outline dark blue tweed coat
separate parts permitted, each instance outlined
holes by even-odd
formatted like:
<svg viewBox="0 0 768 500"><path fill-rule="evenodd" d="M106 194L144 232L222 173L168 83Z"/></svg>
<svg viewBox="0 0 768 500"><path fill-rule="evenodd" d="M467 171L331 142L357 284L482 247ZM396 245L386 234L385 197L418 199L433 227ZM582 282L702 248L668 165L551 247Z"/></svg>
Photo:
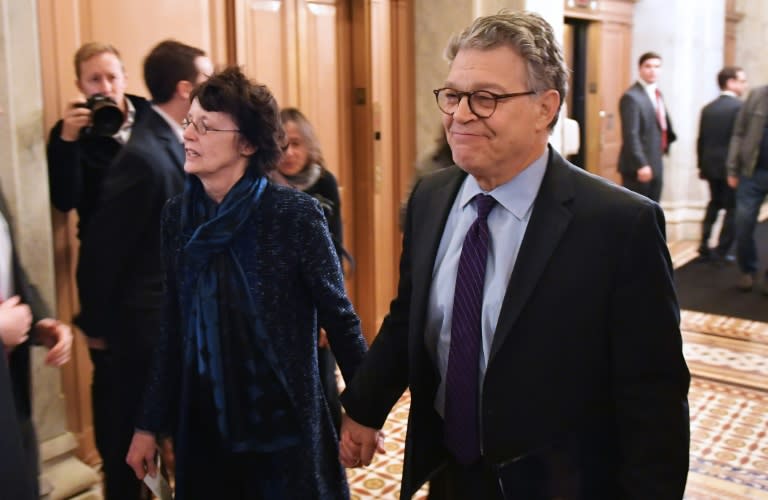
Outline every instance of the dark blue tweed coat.
<svg viewBox="0 0 768 500"><path fill-rule="evenodd" d="M264 313L263 322L288 384L291 399L299 414L301 445L279 453L277 464L283 488L292 499L336 499L349 497L344 472L338 461L338 440L326 405L318 375L316 342L318 324L325 329L345 380L350 380L366 351L358 317L345 294L343 277L322 211L315 199L296 190L270 185L265 190L251 217L234 241L234 247L249 280L252 294ZM163 248L167 280L167 301L164 327L156 349L154 366L138 428L161 434L174 435L177 452L177 480L190 483L177 485L177 497L192 488L199 477L188 477L184 468L183 450L194 449L195 435L200 432L217 432L216 427L189 431L186 425L199 392L184 390L197 374L183 363L183 347L194 340L182 329L186 312L180 309L192 287L187 276L177 276L179 254L185 242L180 232L182 198L178 196L168 202L163 213ZM195 493L191 492L184 497L193 498Z"/></svg>

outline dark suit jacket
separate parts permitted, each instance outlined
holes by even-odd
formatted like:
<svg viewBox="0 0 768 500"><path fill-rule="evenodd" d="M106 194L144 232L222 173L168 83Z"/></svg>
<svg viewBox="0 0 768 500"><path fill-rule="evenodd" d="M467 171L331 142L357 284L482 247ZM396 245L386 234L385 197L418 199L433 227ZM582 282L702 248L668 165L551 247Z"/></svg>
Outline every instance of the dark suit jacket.
<svg viewBox="0 0 768 500"><path fill-rule="evenodd" d="M622 132L622 143L619 159L619 171L623 175L635 178L637 170L644 165L651 165L655 179L661 180L663 167L662 157L667 151L661 151L661 129L657 119L654 105L640 83L636 82L622 96L619 103ZM668 112L666 113L668 146L677 139Z"/></svg>
<svg viewBox="0 0 768 500"><path fill-rule="evenodd" d="M17 430L19 425L13 400L14 396L12 391L6 357L3 353L0 357L0 429L4 429L0 433L0 492L2 492L2 498L25 500L32 500L34 488L32 481L35 480L26 468L26 461L20 434Z"/></svg>
<svg viewBox="0 0 768 500"><path fill-rule="evenodd" d="M111 137L105 137L89 135L83 130L78 141L69 142L62 140L60 136L64 121L59 120L50 131L47 152L50 195L53 206L64 212L76 208L79 218L78 225L80 237L92 214L96 211L101 194L105 175L112 162L123 146ZM142 97L127 94L126 98L130 100L136 111L134 124L143 119L151 110L149 102Z"/></svg>
<svg viewBox="0 0 768 500"><path fill-rule="evenodd" d="M689 428L687 398L689 375L682 353L678 306L672 279L672 268L665 241L663 214L657 204L575 167L550 149L549 163L509 283L498 322L483 385L481 420L484 460L502 466L509 498L548 498L579 499L628 498L681 499L688 467ZM443 442L442 420L433 407L440 376L433 362L435 346L425 346L424 328L435 257L450 208L466 175L454 166L420 180L410 198L403 242L398 293L362 366L341 397L349 416L366 425L379 428L403 390L410 387L412 401L406 443L402 498L409 498L448 458Z"/></svg>
<svg viewBox="0 0 768 500"><path fill-rule="evenodd" d="M24 449L25 446L38 446L32 437L26 435L24 441L20 432L21 426L31 428L31 394L30 345L33 338L13 349L8 359L0 347L0 497L24 499L32 498L37 488L37 469L28 467L31 458L26 455L32 453L35 458L38 452ZM30 282L24 269L20 264L13 239L13 225L4 196L0 192L0 212L8 223L11 235L12 251L12 267L14 275L14 292L20 296L22 301L30 306L35 321L49 316L49 312L34 285Z"/></svg>
<svg viewBox="0 0 768 500"><path fill-rule="evenodd" d="M16 347L12 352L9 359L9 365L14 391L16 409L22 419L31 419L31 402L30 391L31 387L30 370L30 344L36 339L32 338L30 340ZM22 302L30 306L35 321L51 316L48 308L42 299L37 289L30 281L25 270L20 264L13 239L13 225L4 196L0 195L0 212L6 220L10 228L12 243L12 265L14 276L14 293L20 296Z"/></svg>
<svg viewBox="0 0 768 500"><path fill-rule="evenodd" d="M159 314L163 299L163 276L160 243L160 214L166 201L182 191L184 179L183 167L184 159L183 145L168 124L153 110L145 119L136 124L130 139L114 162L105 179L99 210L94 213L88 226L87 237L82 241L80 259L77 274L82 312L76 322L86 335L106 338L109 344L122 354L146 357L159 331ZM119 333L125 321L133 322L145 317L145 324L134 324L130 339Z"/></svg>
<svg viewBox="0 0 768 500"><path fill-rule="evenodd" d="M728 150L736 117L742 105L742 101L736 97L723 94L705 106L702 110L700 120L697 144L698 166L703 178L710 180L721 180L726 178L726 162L728 154Z"/></svg>

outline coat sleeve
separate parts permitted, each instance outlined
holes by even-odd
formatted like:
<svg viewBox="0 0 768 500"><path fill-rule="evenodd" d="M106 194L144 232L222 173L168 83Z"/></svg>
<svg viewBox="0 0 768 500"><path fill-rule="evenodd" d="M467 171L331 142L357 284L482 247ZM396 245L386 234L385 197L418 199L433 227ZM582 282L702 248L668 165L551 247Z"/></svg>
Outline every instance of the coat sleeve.
<svg viewBox="0 0 768 500"><path fill-rule="evenodd" d="M60 136L63 124L60 120L50 132L47 152L50 196L53 207L65 212L78 206L83 194L83 181L79 141L63 141Z"/></svg>
<svg viewBox="0 0 768 500"><path fill-rule="evenodd" d="M744 166L742 163L741 153L742 143L748 131L750 115L749 110L754 108L757 92L752 92L745 103L740 109L736 117L728 151L728 156L726 162L726 170L728 176L739 176Z"/></svg>
<svg viewBox="0 0 768 500"><path fill-rule="evenodd" d="M311 292L313 301L317 308L319 326L326 330L330 345L337 360L345 381L351 380L365 354L367 347L361 332L360 320L346 294L342 269L321 209L316 200L312 200L312 206L299 219L299 230L302 239L301 266L301 273Z"/></svg>
<svg viewBox="0 0 768 500"><path fill-rule="evenodd" d="M340 398L345 410L356 421L371 428L381 428L392 408L408 386L409 374L409 325L412 288L410 255L413 238L413 206L421 181L418 181L411 193L406 211L401 258L399 268L399 278L397 294L391 303L389 312L384 319L375 340L353 381L349 383Z"/></svg>
<svg viewBox="0 0 768 500"><path fill-rule="evenodd" d="M636 100L630 95L626 93L621 98L619 102L621 123L623 148L629 153L621 158L625 161L629 160L630 164L623 164L619 166L622 173L635 173L641 166L651 165L645 154L641 138L641 126L640 121L641 110Z"/></svg>
<svg viewBox="0 0 768 500"><path fill-rule="evenodd" d="M162 183L154 177L153 170L144 157L129 149L123 149L106 176L99 208L88 221L87 236L81 243L80 264L78 268L78 283L82 310L77 323L87 335L109 337L114 314L110 314L120 299L120 278L132 270L132 253L140 251L137 246L144 232L157 224L156 219L160 209L157 202ZM159 202L161 207L165 199Z"/></svg>
<svg viewBox="0 0 768 500"><path fill-rule="evenodd" d="M672 275L672 266L665 242L663 213L657 204L644 204L631 222L632 228L619 260L615 288L612 294L610 311L612 391L621 459L618 478L621 492L616 498L637 499L682 499L687 476L689 451L689 411L687 399L690 377L682 352L682 342L679 326L679 310Z"/></svg>

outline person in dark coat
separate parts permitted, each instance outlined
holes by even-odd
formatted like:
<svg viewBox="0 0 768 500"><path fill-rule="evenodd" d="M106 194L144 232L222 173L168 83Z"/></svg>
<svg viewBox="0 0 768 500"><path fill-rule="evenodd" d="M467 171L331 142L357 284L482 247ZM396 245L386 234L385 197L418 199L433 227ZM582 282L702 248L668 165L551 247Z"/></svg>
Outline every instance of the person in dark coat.
<svg viewBox="0 0 768 500"><path fill-rule="evenodd" d="M717 76L718 84L721 91L720 95L704 107L701 113L697 146L699 177L707 181L709 186L710 196L702 226L702 237L698 251L700 260L705 261L724 262L735 238L734 225L735 190L727 184L726 164L728 151L736 117L743 103L740 98L747 89L747 81L745 73L741 67L729 66L722 69ZM726 210L717 246L710 250L709 241L713 226L721 209Z"/></svg>
<svg viewBox="0 0 768 500"><path fill-rule="evenodd" d="M389 411L407 387L411 395L400 498L409 499L428 481L430 500L540 500L647 499L680 500L685 489L689 455L688 371L683 355L671 261L665 240L663 212L658 204L566 162L548 143L566 94L568 74L553 28L538 13L504 11L477 19L448 43L449 71L442 88L434 90L455 164L423 178L414 188L408 203L397 294L361 367L340 397L345 411L341 436L341 463L351 466L369 465Z"/></svg>
<svg viewBox="0 0 768 500"><path fill-rule="evenodd" d="M342 270L318 200L296 190L269 183L266 174L278 163L284 136L276 101L267 87L250 82L236 67L214 75L194 91L184 134L186 182L183 194L172 199L165 208L161 225L167 289L163 331L158 343L143 410L126 460L139 478L157 473L154 461L158 435L174 435L176 462L176 498L281 499L342 499L350 496L338 455L338 444L320 380L317 357L318 326L324 328L345 379L350 380L366 351L358 317L345 293Z"/></svg>
<svg viewBox="0 0 768 500"><path fill-rule="evenodd" d="M337 179L326 167L319 141L312 125L302 112L295 108L286 108L281 110L281 119L286 135L286 143L284 153L276 169L270 172L270 178L275 182L295 188L317 199L324 212L339 261L343 262L346 252L343 247L343 227L341 217L341 204ZM320 329L318 358L324 392L337 432L341 429L341 405L338 398L338 387L335 373L336 361L328 345L327 337L324 331Z"/></svg>
<svg viewBox="0 0 768 500"><path fill-rule="evenodd" d="M36 435L32 420L31 387L31 344L44 345L49 349L44 362L50 366L59 367L68 361L71 355L72 333L68 325L50 317L49 310L19 261L13 239L11 219L4 197L0 195L0 267L4 271L0 275L0 347L0 379L6 379L0 382L0 424L6 419L10 409L15 410L15 420L11 426L2 425L0 434L9 434L0 439L0 468L21 468L20 476L13 478L12 492L28 488L33 498L38 498L39 453ZM12 400L8 399L5 388L9 375L12 392ZM3 487L2 473L0 473L0 497L5 498L6 491ZM2 451L2 446L10 447L17 452L6 455ZM17 437L22 450L19 456L16 446ZM20 492L18 496L10 495L6 498L26 498ZM22 481L26 482L27 487L21 486ZM18 460L15 464L7 463Z"/></svg>
<svg viewBox="0 0 768 500"><path fill-rule="evenodd" d="M163 290L163 278L160 237L160 214L167 200L181 192L184 184L184 154L181 124L189 109L189 97L192 89L212 72L212 63L202 50L173 40L165 40L153 47L144 61L144 80L153 98L151 110L134 128L131 138L115 159L104 179L99 207L86 225L88 236L82 243L80 253L82 264L77 273L81 311L76 321L91 344L91 357L93 361L94 423L98 448L102 458L106 500L137 500L143 485L123 462L135 428L135 420L148 375L154 344L160 333Z"/></svg>
<svg viewBox="0 0 768 500"><path fill-rule="evenodd" d="M668 111L667 105L657 85L657 81L661 71L662 61L660 54L648 52L641 55L638 62L639 79L621 96L619 104L621 124L622 142L618 163L618 169L622 176L623 186L658 202L661 196L663 179L663 155L668 153L670 145L675 141L676 137Z"/></svg>

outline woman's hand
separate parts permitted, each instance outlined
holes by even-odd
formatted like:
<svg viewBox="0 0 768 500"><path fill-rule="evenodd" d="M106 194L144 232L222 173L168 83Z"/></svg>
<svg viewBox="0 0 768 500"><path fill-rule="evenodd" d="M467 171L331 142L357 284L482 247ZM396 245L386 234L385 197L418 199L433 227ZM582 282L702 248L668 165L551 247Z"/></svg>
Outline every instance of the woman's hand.
<svg viewBox="0 0 768 500"><path fill-rule="evenodd" d="M145 431L137 430L133 436L126 459L126 463L133 469L136 476L139 480L143 480L147 473L154 478L157 474L156 456L158 447L154 434Z"/></svg>
<svg viewBox="0 0 768 500"><path fill-rule="evenodd" d="M22 303L19 296L13 296L0 303L0 343L8 349L12 349L26 341L32 324L32 315L31 310L28 305Z"/></svg>

